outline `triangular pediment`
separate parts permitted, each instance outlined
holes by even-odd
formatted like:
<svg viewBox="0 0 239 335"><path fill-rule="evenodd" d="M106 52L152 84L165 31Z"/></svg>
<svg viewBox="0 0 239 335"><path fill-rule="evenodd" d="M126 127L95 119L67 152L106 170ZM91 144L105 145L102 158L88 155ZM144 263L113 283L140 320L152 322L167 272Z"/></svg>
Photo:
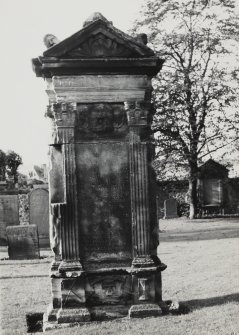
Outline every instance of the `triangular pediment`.
<svg viewBox="0 0 239 335"><path fill-rule="evenodd" d="M68 59L81 58L120 58L147 57L154 56L154 52L143 43L140 39L136 39L115 28L110 21L108 21L102 16L98 16L85 23L85 27L73 35L51 47L43 53L44 57L52 57Z"/></svg>

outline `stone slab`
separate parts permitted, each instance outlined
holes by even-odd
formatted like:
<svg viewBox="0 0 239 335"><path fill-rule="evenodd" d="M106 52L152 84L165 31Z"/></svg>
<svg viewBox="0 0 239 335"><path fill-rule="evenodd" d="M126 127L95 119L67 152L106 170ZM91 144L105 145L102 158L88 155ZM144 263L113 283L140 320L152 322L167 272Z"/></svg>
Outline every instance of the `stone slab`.
<svg viewBox="0 0 239 335"><path fill-rule="evenodd" d="M164 201L164 219L176 218L178 217L177 208L177 201L174 199L169 199Z"/></svg>
<svg viewBox="0 0 239 335"><path fill-rule="evenodd" d="M6 245L7 241L6 231L6 227L12 225L17 225L19 224L18 203L18 196L16 195L0 195L0 243Z"/></svg>
<svg viewBox="0 0 239 335"><path fill-rule="evenodd" d="M30 224L35 224L38 228L40 244L41 246L48 245L49 245L49 192L45 189L39 188L33 190L30 195L30 201L29 199L30 207Z"/></svg>
<svg viewBox="0 0 239 335"><path fill-rule="evenodd" d="M133 305L129 310L129 318L133 318L150 317L155 317L160 316L162 315L162 311L158 304L141 304L139 305Z"/></svg>
<svg viewBox="0 0 239 335"><path fill-rule="evenodd" d="M40 257L39 246L38 233L36 225L27 225L23 226L10 226L6 228L7 237L8 243L8 249L9 259L15 260L28 259L36 259Z"/></svg>
<svg viewBox="0 0 239 335"><path fill-rule="evenodd" d="M61 309L58 311L57 318L58 323L64 323L83 322L87 322L91 320L91 317L88 309L86 308L81 308L73 309L75 308L71 308L69 309Z"/></svg>
<svg viewBox="0 0 239 335"><path fill-rule="evenodd" d="M121 254L127 257L131 252L131 224L129 176L128 159L128 146L124 143L108 143L93 144L77 144L76 148L78 183L79 205L80 215L81 219L84 225L82 231L84 238L86 261L94 261L102 257L107 253L108 259L112 259L117 252L118 258Z"/></svg>

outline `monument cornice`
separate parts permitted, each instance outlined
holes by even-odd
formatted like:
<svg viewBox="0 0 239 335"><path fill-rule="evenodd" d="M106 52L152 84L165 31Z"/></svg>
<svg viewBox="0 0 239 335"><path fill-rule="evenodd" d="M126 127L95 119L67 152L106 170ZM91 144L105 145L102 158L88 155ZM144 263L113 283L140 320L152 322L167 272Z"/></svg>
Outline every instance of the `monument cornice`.
<svg viewBox="0 0 239 335"><path fill-rule="evenodd" d="M155 76L159 72L162 67L164 60L157 58L159 57L135 58L76 58L68 59L52 57L41 57L32 59L33 69L37 77L51 78L54 76L62 75L66 75L99 74L146 74L149 76Z"/></svg>

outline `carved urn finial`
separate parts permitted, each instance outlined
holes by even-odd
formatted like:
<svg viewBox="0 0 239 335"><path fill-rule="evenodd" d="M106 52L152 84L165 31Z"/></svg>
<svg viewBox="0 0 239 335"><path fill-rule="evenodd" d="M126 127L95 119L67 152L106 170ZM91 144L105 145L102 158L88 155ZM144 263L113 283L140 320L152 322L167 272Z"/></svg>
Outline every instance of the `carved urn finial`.
<svg viewBox="0 0 239 335"><path fill-rule="evenodd" d="M108 23L113 24L112 21L108 21L100 12L95 12L92 14L84 21L83 26L84 27L95 21L99 20L99 19L103 21Z"/></svg>
<svg viewBox="0 0 239 335"><path fill-rule="evenodd" d="M60 41L55 35L51 34L46 34L48 35L45 35L43 40L46 47L49 48L50 48L55 45L59 43Z"/></svg>

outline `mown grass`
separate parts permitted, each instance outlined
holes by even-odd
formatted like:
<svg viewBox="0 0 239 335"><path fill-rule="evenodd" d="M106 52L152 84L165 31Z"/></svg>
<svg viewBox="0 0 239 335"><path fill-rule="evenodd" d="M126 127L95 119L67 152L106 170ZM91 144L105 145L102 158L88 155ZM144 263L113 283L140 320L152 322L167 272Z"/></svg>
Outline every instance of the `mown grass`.
<svg viewBox="0 0 239 335"><path fill-rule="evenodd" d="M199 335L209 334L230 335L239 335L239 219L213 220L200 221L176 220L161 221L160 229L164 231L160 235L162 241L160 245L160 259L169 266L163 273L163 300L176 300L186 303L192 311L186 315L170 315L157 318L151 318L131 320L125 319L99 323L92 323L82 326L47 332L51 334L114 335L148 334L182 335L186 334ZM26 334L26 326L25 317L27 312L44 312L50 300L50 280L48 276L49 264L49 258L38 262L28 261L17 262L11 261L1 261L1 277L0 281L1 289L1 334Z"/></svg>

